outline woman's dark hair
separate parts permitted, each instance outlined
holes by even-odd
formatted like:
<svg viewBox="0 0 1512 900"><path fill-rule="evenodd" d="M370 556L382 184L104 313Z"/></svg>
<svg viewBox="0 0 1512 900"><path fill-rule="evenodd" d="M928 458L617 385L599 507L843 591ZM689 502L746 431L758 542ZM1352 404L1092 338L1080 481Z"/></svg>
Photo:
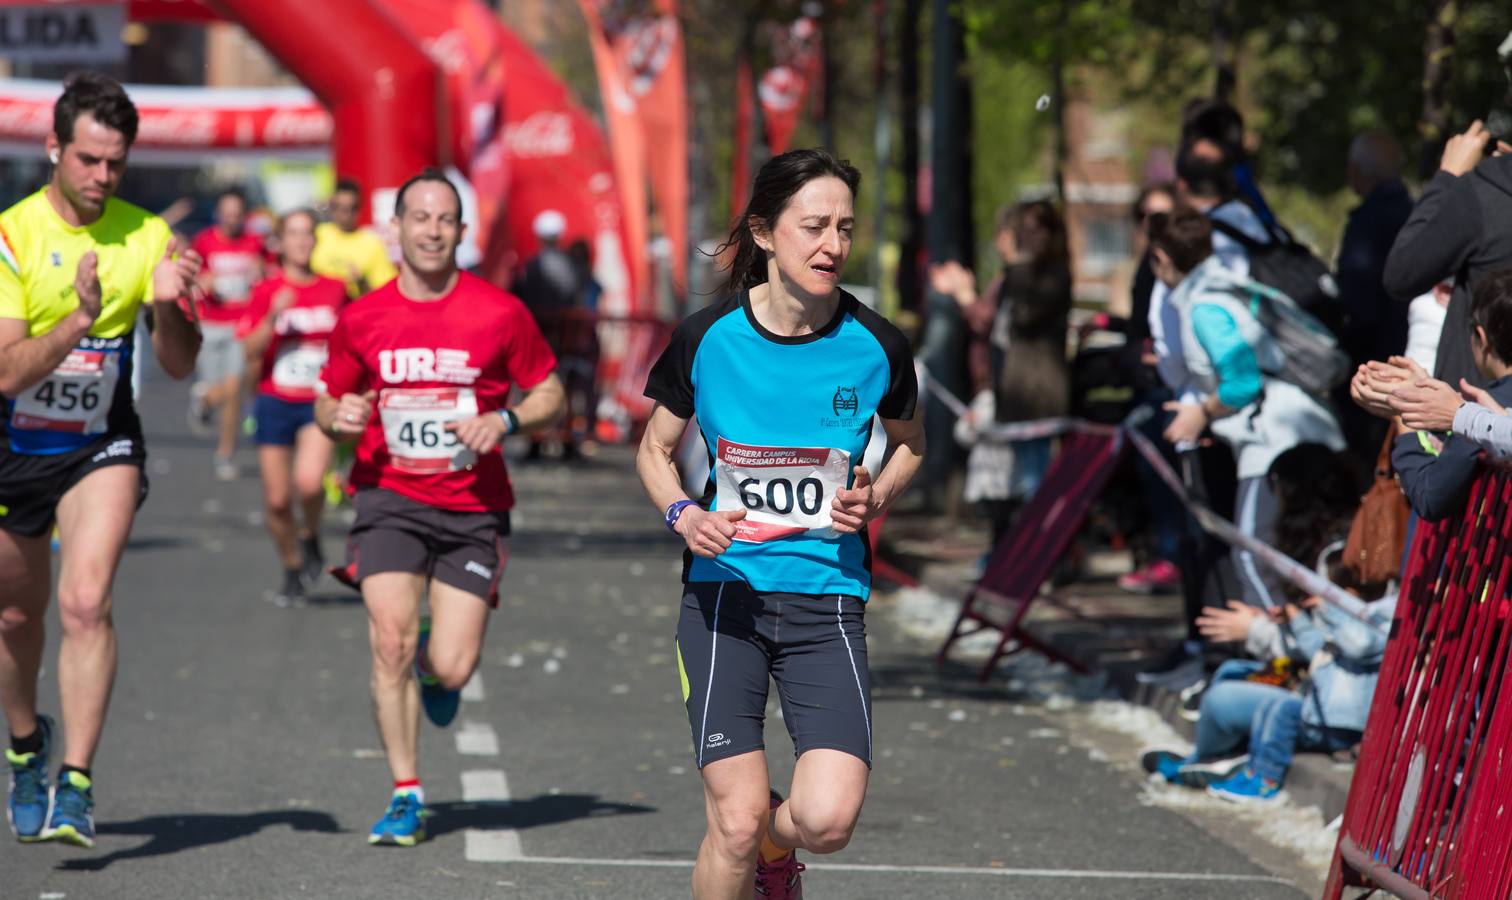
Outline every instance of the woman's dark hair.
<svg viewBox="0 0 1512 900"><path fill-rule="evenodd" d="M1035 266L1044 266L1048 264L1067 264L1069 256L1067 232L1064 220L1054 203L1048 200L1041 199L1022 203L1016 208L1017 220L1021 227L1025 220L1031 219L1041 228L1047 231L1050 236L1049 247L1044 255L1034 260Z"/></svg>
<svg viewBox="0 0 1512 900"><path fill-rule="evenodd" d="M715 250L716 257L733 248L734 252L727 269L729 275L724 287L726 293L737 293L767 281L767 264L764 252L756 243L752 227L753 221L769 231L793 197L807 183L818 178L835 177L845 183L854 197L859 189L861 173L847 161L838 159L823 149L814 148L789 151L770 159L758 172L745 210L733 227L728 240Z"/></svg>
<svg viewBox="0 0 1512 900"><path fill-rule="evenodd" d="M1149 198L1155 195L1164 195L1170 198L1174 207L1177 195L1174 184L1167 182L1154 182L1145 185L1140 191L1131 209L1131 214L1135 224L1142 227L1145 219L1144 210L1145 205Z"/></svg>
<svg viewBox="0 0 1512 900"><path fill-rule="evenodd" d="M138 129L138 112L120 84L106 76L91 72L79 72L69 76L64 83L64 91L55 103L53 117L53 132L61 144L66 146L73 141L75 125L79 116L87 113L102 125L120 132L125 138L128 147L134 142Z"/></svg>
<svg viewBox="0 0 1512 900"><path fill-rule="evenodd" d="M1277 503L1275 538L1277 550L1311 568L1325 546L1346 536L1360 502L1361 492L1354 466L1342 455L1319 443L1301 443L1280 454L1271 464L1268 475ZM1294 600L1302 596L1298 590L1288 584L1287 590Z"/></svg>
<svg viewBox="0 0 1512 900"><path fill-rule="evenodd" d="M1483 276L1477 283L1472 293L1469 319L1472 329L1478 325L1486 331L1488 350L1504 363L1512 362L1512 270L1500 270Z"/></svg>

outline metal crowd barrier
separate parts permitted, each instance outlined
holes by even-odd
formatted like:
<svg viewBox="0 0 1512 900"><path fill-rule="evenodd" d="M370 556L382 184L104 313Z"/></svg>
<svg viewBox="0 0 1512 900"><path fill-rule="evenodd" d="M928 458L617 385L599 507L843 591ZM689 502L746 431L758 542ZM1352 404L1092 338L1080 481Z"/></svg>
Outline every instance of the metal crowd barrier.
<svg viewBox="0 0 1512 900"><path fill-rule="evenodd" d="M637 440L651 411L652 402L642 395L650 369L667 345L675 325L650 315L603 315L583 309L536 311L535 317L547 341L558 357L558 370L568 394L569 413L564 428L567 436L579 441L590 436L604 443L619 443Z"/></svg>
<svg viewBox="0 0 1512 900"><path fill-rule="evenodd" d="M1339 900L1348 886L1378 887L1403 898L1504 899L1512 892L1512 772L1512 695L1502 690L1512 645L1507 584L1512 571L1512 476L1488 469L1477 478L1466 512L1457 519L1417 528L1350 793L1324 899Z"/></svg>

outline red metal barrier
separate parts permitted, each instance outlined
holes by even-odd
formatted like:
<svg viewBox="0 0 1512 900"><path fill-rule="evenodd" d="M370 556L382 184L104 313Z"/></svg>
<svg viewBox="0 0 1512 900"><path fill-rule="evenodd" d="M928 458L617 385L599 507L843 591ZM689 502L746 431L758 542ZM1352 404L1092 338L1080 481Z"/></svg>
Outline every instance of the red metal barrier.
<svg viewBox="0 0 1512 900"><path fill-rule="evenodd" d="M569 413L566 426L568 436L580 441L590 435L607 444L637 440L653 405L643 394L650 369L667 345L674 325L652 316L606 316L579 308L535 313L545 338L558 356L558 371L568 392Z"/></svg>
<svg viewBox="0 0 1512 900"><path fill-rule="evenodd" d="M1377 886L1405 898L1508 898L1512 885L1512 755L1512 694L1501 690L1512 644L1507 586L1512 570L1512 476L1487 471L1477 479L1465 514L1460 519L1417 528L1346 809L1325 900L1340 900L1346 886Z"/></svg>
<svg viewBox="0 0 1512 900"><path fill-rule="evenodd" d="M950 635L937 653L937 662L943 663L955 640L987 629L1000 632L999 642L979 674L979 680L986 682L1001 657L1029 648L1080 671L1087 671L1082 663L1058 651L1025 629L1023 620L1043 584L1051 577L1123 454L1125 445L1121 432L1114 427L1083 425L1079 431L1065 435L1060 450L1035 494L993 550L982 577L964 598L962 608Z"/></svg>

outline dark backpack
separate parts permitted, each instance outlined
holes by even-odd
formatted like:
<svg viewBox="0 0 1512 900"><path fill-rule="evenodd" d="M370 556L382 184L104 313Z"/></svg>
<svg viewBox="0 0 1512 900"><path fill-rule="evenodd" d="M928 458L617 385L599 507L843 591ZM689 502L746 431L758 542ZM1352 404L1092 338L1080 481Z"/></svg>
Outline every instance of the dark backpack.
<svg viewBox="0 0 1512 900"><path fill-rule="evenodd" d="M1272 241L1266 243L1260 242L1229 224L1209 218L1213 228L1243 246L1247 252L1249 263L1249 278L1284 294L1336 336L1340 332L1345 319L1338 286L1329 267L1278 222L1267 226Z"/></svg>

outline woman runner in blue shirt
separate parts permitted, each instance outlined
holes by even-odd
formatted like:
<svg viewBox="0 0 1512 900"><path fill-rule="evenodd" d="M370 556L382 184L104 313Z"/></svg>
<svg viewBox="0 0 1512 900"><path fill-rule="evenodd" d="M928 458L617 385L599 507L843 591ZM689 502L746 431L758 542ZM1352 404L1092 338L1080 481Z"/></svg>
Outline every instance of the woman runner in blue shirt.
<svg viewBox="0 0 1512 900"><path fill-rule="evenodd" d="M766 898L802 897L795 849L831 854L848 844L864 799L873 754L863 609L871 584L866 524L886 510L916 474L925 448L922 424L914 415L917 387L909 345L898 330L838 286L851 246L859 171L821 150L797 150L773 158L758 173L749 203L728 244L735 249L726 290L713 303L684 320L650 374L645 394L656 401L637 459L638 473L666 523L688 545L677 639L679 673L706 796L708 827L693 875L694 900L735 900L756 894ZM775 680L798 757L787 801L770 788L762 735L769 679ZM673 462L675 449L695 415L710 456L711 477L700 501L686 497ZM888 437L888 453L875 479L860 463L876 416Z"/></svg>

